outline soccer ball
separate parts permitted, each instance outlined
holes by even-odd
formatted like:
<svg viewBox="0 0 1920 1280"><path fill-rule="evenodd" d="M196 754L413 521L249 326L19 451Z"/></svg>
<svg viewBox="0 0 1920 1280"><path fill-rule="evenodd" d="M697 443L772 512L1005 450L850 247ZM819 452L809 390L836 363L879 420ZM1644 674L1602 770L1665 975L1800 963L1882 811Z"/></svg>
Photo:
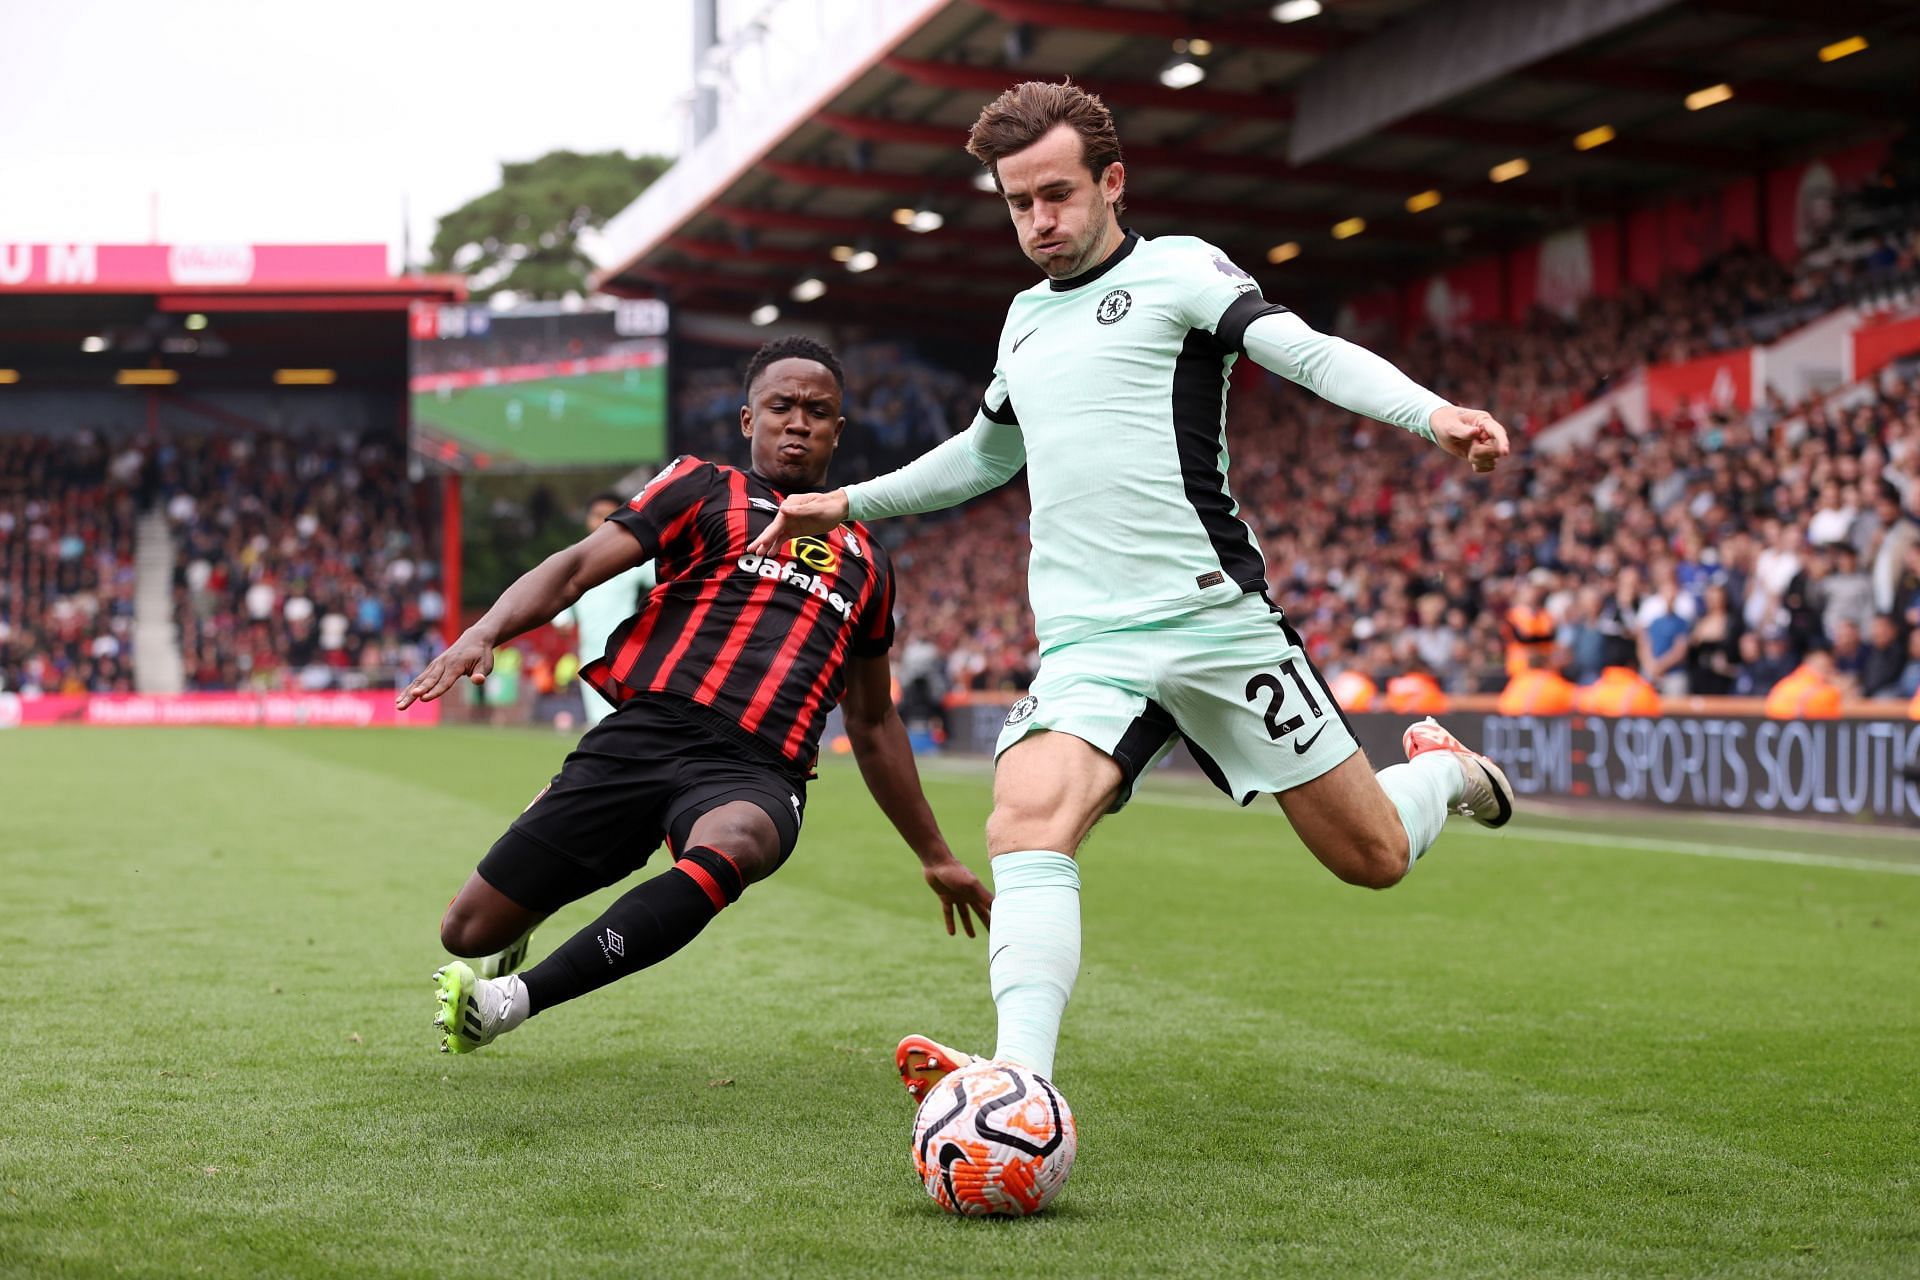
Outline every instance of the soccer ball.
<svg viewBox="0 0 1920 1280"><path fill-rule="evenodd" d="M929 1092L916 1115L913 1139L914 1162L929 1195L948 1212L970 1216L987 1215L1027 1216L1043 1209L1066 1183L1077 1149L1077 1127L1067 1103L1051 1083L1026 1068L1004 1061L983 1061L950 1074Z"/></svg>

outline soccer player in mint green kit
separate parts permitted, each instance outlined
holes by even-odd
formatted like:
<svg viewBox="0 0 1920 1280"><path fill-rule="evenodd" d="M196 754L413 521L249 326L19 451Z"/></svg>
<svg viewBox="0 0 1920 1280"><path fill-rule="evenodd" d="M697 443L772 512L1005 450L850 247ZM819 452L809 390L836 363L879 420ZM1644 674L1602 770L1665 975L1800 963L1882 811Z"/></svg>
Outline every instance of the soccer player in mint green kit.
<svg viewBox="0 0 1920 1280"><path fill-rule="evenodd" d="M657 584L652 562L631 567L585 592L578 601L555 617L554 625L573 628L576 632L575 653L582 669L605 653L608 640L618 626L641 609L641 597ZM591 534L613 513L626 506L625 498L611 492L597 495L589 502L585 522L586 533ZM585 726L592 729L615 709L601 694L583 681L580 685Z"/></svg>
<svg viewBox="0 0 1920 1280"><path fill-rule="evenodd" d="M1210 245L1189 236L1143 238L1121 227L1125 175L1112 118L1099 99L1070 84L1024 83L985 108L967 144L1003 193L1023 251L1048 277L1012 300L986 399L970 428L898 471L839 491L791 496L759 542L827 532L841 523L947 508L1004 483L1025 464L1032 503L1030 589L1042 659L1031 693L1012 707L997 747L993 812L986 826L996 895L991 924L990 977L1000 1028L994 1056L1051 1078L1060 1021L1080 965L1077 849L1100 816L1124 804L1137 778L1182 736L1212 781L1241 805L1270 792L1313 855L1345 882L1384 889L1404 877L1453 812L1496 827L1512 815L1512 791L1501 771L1429 720L1406 732L1407 763L1372 772L1330 693L1267 591L1263 556L1228 489L1224 421L1229 369L1241 354L1346 408L1403 427L1487 472L1509 451L1505 430L1487 412L1451 406L1366 350L1313 330L1284 307L1264 301L1251 278ZM916 1099L974 1058L918 1035L903 1039L897 1057L903 1080Z"/></svg>

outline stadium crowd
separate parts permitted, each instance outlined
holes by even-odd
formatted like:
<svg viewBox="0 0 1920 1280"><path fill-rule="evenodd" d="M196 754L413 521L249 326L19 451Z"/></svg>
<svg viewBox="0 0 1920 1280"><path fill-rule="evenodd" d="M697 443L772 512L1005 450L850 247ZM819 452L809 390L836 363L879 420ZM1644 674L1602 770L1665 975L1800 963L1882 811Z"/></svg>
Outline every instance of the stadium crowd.
<svg viewBox="0 0 1920 1280"><path fill-rule="evenodd" d="M390 684L396 672L418 670L430 656L447 603L439 590L434 506L430 488L410 484L401 440L313 430L296 436L222 434L166 439L152 459L178 551L173 595L188 689L365 688Z"/></svg>
<svg viewBox="0 0 1920 1280"><path fill-rule="evenodd" d="M137 459L131 467L100 436L87 432L64 438L0 433L0 692L80 693L131 690Z"/></svg>
<svg viewBox="0 0 1920 1280"><path fill-rule="evenodd" d="M1462 335L1423 330L1398 351L1383 351L1431 386L1448 386L1457 402L1485 407L1522 432L1542 428L1596 397L1615 380L1644 364L1681 362L1714 352L1763 344L1842 305L1920 283L1920 196L1869 203L1872 216L1836 219L1832 235L1790 268L1759 248L1734 247L1691 274L1666 278L1656 289L1627 288L1611 298L1588 297L1570 318L1539 308L1521 325L1481 325Z"/></svg>

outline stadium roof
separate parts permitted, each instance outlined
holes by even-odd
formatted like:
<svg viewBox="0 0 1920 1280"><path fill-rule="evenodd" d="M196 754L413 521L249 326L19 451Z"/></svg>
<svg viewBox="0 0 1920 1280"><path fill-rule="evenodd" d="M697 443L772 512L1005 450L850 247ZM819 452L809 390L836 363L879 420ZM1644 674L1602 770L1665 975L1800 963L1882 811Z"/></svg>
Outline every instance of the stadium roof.
<svg viewBox="0 0 1920 1280"><path fill-rule="evenodd" d="M985 101L1018 80L1072 75L1115 109L1128 168L1128 223L1149 234L1181 230L1225 247L1276 296L1319 302L1392 282L1690 189L1710 187L1849 142L1889 135L1920 113L1920 5L1885 0L1328 0L1324 12L1298 22L1277 22L1270 2L1064 4L1045 0L952 0L927 4L866 64L819 72L820 94L735 154L682 157L697 181L663 182L612 223L602 287L620 294L666 294L683 308L741 312L774 299L793 317L840 321L896 315L921 327L1003 310L1008 294L1038 278L1018 254L999 198L974 186L978 168L962 150L967 130ZM1203 82L1180 89L1162 82L1177 41L1206 41ZM835 248L875 251L879 265L856 276L836 261ZM793 304L791 286L812 274L829 286L817 302ZM922 209L941 215L940 228L920 234L901 221ZM1689 108L1689 94L1726 84L1730 100ZM1604 125L1613 136L1583 150L1574 140ZM1497 181L1494 167L1518 159L1526 172ZM1858 36L1865 49L1836 57L1830 47ZM1298 256L1274 265L1268 254L1289 243Z"/></svg>
<svg viewBox="0 0 1920 1280"><path fill-rule="evenodd" d="M456 276L389 276L384 245L18 245L0 245L0 366L8 370L8 386L78 388L111 385L119 370L160 366L182 373L195 385L266 386L275 369L325 369L344 384L405 384L408 311L413 302L451 303L465 299L466 285Z"/></svg>

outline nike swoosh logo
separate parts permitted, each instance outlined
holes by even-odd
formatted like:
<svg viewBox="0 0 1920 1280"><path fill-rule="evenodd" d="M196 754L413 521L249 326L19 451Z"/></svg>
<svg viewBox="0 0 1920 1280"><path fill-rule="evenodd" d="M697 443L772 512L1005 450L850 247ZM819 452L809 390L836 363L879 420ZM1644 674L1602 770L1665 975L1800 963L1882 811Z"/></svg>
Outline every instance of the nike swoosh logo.
<svg viewBox="0 0 1920 1280"><path fill-rule="evenodd" d="M1013 344L1011 353L1017 353L1020 346L1037 331L1037 326L1035 330L1030 330Z"/></svg>
<svg viewBox="0 0 1920 1280"><path fill-rule="evenodd" d="M1316 732L1303 742L1297 741L1293 744L1293 748L1297 755L1302 754L1311 749L1317 739L1325 730L1327 726L1324 722Z"/></svg>

